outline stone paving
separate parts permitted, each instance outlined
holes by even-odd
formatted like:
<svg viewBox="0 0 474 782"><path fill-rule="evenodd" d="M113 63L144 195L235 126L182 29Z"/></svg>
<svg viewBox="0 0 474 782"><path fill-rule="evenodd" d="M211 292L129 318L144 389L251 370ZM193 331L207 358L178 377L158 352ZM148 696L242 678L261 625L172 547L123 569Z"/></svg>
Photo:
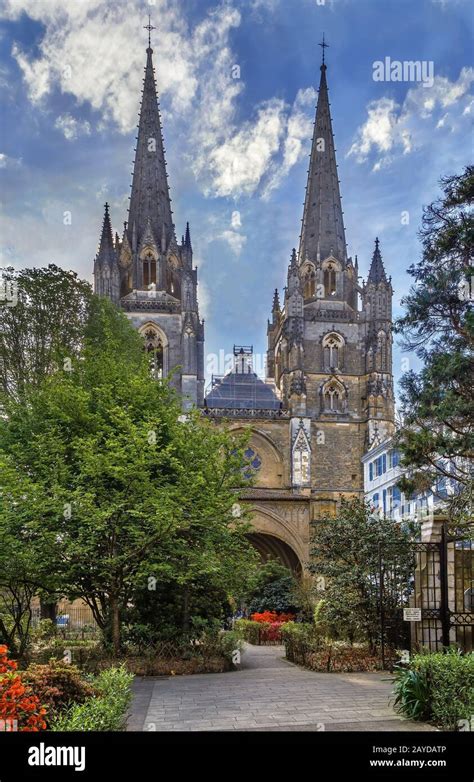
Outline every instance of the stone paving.
<svg viewBox="0 0 474 782"><path fill-rule="evenodd" d="M386 673L325 674L306 670L285 661L283 647L255 647L247 645L243 654L241 670L227 673L140 679L134 683L134 700L127 730L148 731L295 730L342 730L417 731L434 729L427 725L405 721L398 717L389 704L391 685Z"/></svg>

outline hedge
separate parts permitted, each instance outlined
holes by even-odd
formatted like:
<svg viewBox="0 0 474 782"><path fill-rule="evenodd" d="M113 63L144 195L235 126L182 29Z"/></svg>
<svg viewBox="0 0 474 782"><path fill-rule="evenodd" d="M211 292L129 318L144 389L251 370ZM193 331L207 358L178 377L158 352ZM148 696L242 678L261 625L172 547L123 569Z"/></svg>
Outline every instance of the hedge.
<svg viewBox="0 0 474 782"><path fill-rule="evenodd" d="M464 655L456 649L451 649L444 652L418 654L413 656L408 667L401 667L396 671L394 682L395 708L407 718L415 720L427 720L446 730L468 729L474 712L474 653Z"/></svg>

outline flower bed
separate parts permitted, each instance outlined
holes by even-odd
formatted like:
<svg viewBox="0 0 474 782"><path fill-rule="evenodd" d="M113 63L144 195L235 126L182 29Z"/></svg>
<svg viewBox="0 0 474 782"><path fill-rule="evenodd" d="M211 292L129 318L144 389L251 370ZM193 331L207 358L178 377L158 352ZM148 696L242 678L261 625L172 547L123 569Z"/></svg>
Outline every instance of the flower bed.
<svg viewBox="0 0 474 782"><path fill-rule="evenodd" d="M0 645L0 721L3 731L37 732L46 728L45 716L46 710L39 699L30 686L24 684L20 675L17 671L17 662L8 659L8 650L6 646Z"/></svg>
<svg viewBox="0 0 474 782"><path fill-rule="evenodd" d="M122 667L111 667L96 676L85 677L77 667L52 659L48 665L33 664L23 671L18 671L16 662L9 659L7 646L0 646L0 729L10 731L77 730L122 730L125 724L127 709L131 696L131 683L134 677Z"/></svg>
<svg viewBox="0 0 474 782"><path fill-rule="evenodd" d="M252 614L250 620L240 619L235 622L235 629L244 640L253 645L275 645L283 643L282 630L282 626L286 623L294 619L294 615L290 614L279 614L275 612L265 611L265 612Z"/></svg>
<svg viewBox="0 0 474 782"><path fill-rule="evenodd" d="M308 624L298 624L291 622L283 625L282 632L285 645L285 655L288 660L312 670L320 672L358 672L373 671L381 669L380 657L371 655L366 645L362 644L349 645L348 643L331 641L321 635L317 628Z"/></svg>

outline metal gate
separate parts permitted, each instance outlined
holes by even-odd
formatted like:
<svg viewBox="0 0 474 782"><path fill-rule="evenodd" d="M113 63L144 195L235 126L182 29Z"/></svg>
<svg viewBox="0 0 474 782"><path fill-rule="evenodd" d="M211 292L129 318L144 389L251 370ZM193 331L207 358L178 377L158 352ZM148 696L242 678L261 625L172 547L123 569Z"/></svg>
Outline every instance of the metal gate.
<svg viewBox="0 0 474 782"><path fill-rule="evenodd" d="M395 552L383 543L379 545L378 599L380 623L380 644L383 667L392 667L397 650L419 651L423 647L435 652L450 645L456 645L466 653L474 650L474 534L452 530L444 523L439 542L410 542L409 547L409 567L406 573L406 551L402 566ZM408 612L403 609L419 609Z"/></svg>

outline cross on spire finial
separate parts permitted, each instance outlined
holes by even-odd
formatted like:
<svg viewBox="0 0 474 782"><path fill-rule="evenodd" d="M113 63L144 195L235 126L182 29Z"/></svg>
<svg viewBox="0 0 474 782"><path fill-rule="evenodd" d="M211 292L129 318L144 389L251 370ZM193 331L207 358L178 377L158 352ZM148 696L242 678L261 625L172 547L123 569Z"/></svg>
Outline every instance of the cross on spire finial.
<svg viewBox="0 0 474 782"><path fill-rule="evenodd" d="M325 36L323 32L323 37L322 42L318 44L318 45L322 47L322 63L324 66L325 62L325 48L328 48L329 46L325 41Z"/></svg>
<svg viewBox="0 0 474 782"><path fill-rule="evenodd" d="M149 12L148 17L148 25L144 26L144 29L148 30L148 48L151 48L151 31L156 29L156 27L152 26L151 23L151 15Z"/></svg>

